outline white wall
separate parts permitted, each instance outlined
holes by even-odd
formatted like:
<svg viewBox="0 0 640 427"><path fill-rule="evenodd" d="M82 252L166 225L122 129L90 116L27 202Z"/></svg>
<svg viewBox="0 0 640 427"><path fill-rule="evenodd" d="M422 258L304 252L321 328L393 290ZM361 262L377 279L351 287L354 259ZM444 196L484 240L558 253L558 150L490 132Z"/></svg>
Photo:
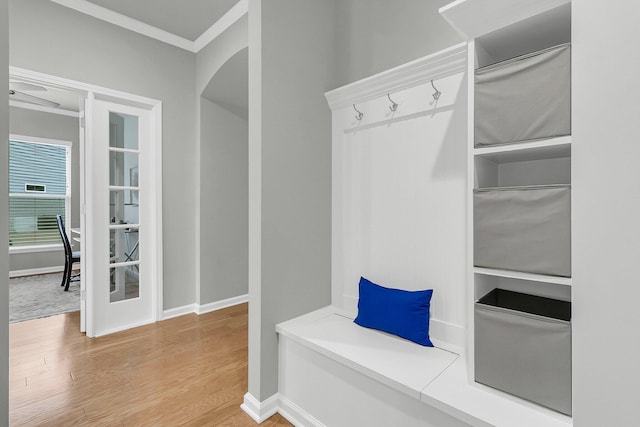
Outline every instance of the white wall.
<svg viewBox="0 0 640 427"><path fill-rule="evenodd" d="M8 292L8 280L9 262L7 253L3 252L0 256L0 427L8 425L8 325L9 321ZM9 113L8 102L8 58L9 54L8 37L8 4L6 0L0 0L0 80L3 84L4 90L0 90L0 164L8 165L8 145L9 123L8 117ZM0 213L0 247L8 248L8 206L3 204ZM8 200L8 175L6 167L3 173L0 173L0 200Z"/></svg>
<svg viewBox="0 0 640 427"><path fill-rule="evenodd" d="M71 224L64 224L68 228L80 226L79 207L79 119L67 116L19 108L11 107L9 113L10 133L19 135L72 141L71 160ZM64 249L57 251L27 253L10 255L10 271L23 270L50 267L64 267ZM80 250L77 242L73 250Z"/></svg>
<svg viewBox="0 0 640 427"><path fill-rule="evenodd" d="M442 94L437 104L433 102L431 86L429 82L390 94L399 107L393 114L389 109L390 103L385 94L357 105L364 115L361 121L356 121L351 103L333 113L334 133L333 196L334 222L332 303L356 315L359 277L363 276L382 286L409 290L434 289L431 304L431 338L460 347L464 347L467 249L466 218L467 149L466 145L467 103L465 74L459 69L436 81ZM348 91L352 86L340 90Z"/></svg>
<svg viewBox="0 0 640 427"><path fill-rule="evenodd" d="M573 108L572 112L573 204L573 351L573 403L574 425L578 427L619 426L640 426L637 389L640 376L640 366L637 362L640 346L637 328L640 324L638 259L640 254L640 170L638 163L640 156L640 123L638 119L640 55L637 49L630 48L640 36L637 20L640 15L640 4L636 2L617 2L577 1L572 3L572 76Z"/></svg>
<svg viewBox="0 0 640 427"><path fill-rule="evenodd" d="M10 0L10 64L19 67L161 100L163 104L163 173L164 309L191 304L195 301L195 213L196 193L194 189L197 181L196 162L196 127L195 54L177 48L96 19L46 0Z"/></svg>
<svg viewBox="0 0 640 427"><path fill-rule="evenodd" d="M248 122L205 98L201 98L201 152L199 159L201 166L201 199L200 254L201 258L200 305L248 294Z"/></svg>

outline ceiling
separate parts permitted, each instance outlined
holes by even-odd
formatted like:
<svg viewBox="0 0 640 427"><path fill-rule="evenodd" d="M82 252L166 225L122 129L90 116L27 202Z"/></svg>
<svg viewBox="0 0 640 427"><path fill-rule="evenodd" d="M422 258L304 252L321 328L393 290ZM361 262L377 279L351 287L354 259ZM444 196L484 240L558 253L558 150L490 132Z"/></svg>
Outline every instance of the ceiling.
<svg viewBox="0 0 640 427"><path fill-rule="evenodd" d="M230 10L239 0L127 0L126 0L88 0L89 2L142 22L194 42L198 37Z"/></svg>
<svg viewBox="0 0 640 427"><path fill-rule="evenodd" d="M57 3L114 23L112 16L105 17L104 9L151 26L184 39L185 43L193 43L215 24L227 15L242 0L77 0L51 0ZM225 79L217 79L209 85L208 93L204 95L240 116L246 117L247 113L246 91L248 62L246 51L222 70L228 79L227 84L221 83ZM76 93L49 88L48 90L34 92L25 90L21 92L61 104L60 109L78 112L79 106L79 97ZM236 82L230 85L229 81Z"/></svg>

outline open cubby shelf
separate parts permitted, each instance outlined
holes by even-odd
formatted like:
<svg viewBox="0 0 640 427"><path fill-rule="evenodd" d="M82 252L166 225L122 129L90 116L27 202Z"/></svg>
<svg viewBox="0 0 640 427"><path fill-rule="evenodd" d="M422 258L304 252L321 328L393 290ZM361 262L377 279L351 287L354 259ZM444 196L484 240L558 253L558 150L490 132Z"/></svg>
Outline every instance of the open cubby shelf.
<svg viewBox="0 0 640 427"><path fill-rule="evenodd" d="M485 232L486 222L475 222L487 218L486 209L482 212L485 216L476 217L474 192L515 187L520 191L525 191L522 187L560 185L571 187L572 181L572 135L561 132L554 136L509 142L505 139L485 140L492 130L497 129L496 138L515 123L510 116L512 110L500 112L500 116L491 115L494 110L486 106L486 87L478 86L480 91L476 95L476 72L479 85L485 84L487 72L493 72L493 68L478 69L506 61L510 61L496 66L505 69L534 56L530 54L571 42L571 2L559 2L547 9L540 3L523 1L515 2L534 11L528 16L514 16L507 20L509 2L496 0L487 11L473 0L461 0L445 8L443 15L462 33L468 35L469 42L468 80L470 93L468 109L468 165L469 183L468 190L470 235L469 244L469 297L466 302L470 328L467 348L469 381L473 383L488 373L476 360L476 325L474 319L476 301L496 289L555 299L571 303L573 278L496 268L473 266L477 248L488 251L509 246L486 246L487 239L477 241L481 243L474 246L474 235ZM498 92L500 87L490 88L501 94L518 93L522 86L518 80L508 82L510 92ZM570 415L571 405L565 399L554 409ZM544 74L539 73L535 86L546 90ZM566 255L565 246L556 246L554 240L543 240ZM515 199L513 203L522 205L530 202L525 196L523 200ZM522 234L528 238L539 238L534 231ZM563 107L569 115L549 115L555 117L570 118L570 111ZM534 221L530 223L533 231L542 224ZM543 104L538 104L547 115L551 111ZM530 204L532 211L537 213L538 204ZM543 209L538 217L547 218ZM530 105L526 102L521 102L527 110ZM549 405L543 402L535 402L541 405ZM499 127L504 121L506 128ZM511 75L505 70L503 76Z"/></svg>
<svg viewBox="0 0 640 427"><path fill-rule="evenodd" d="M517 271L506 270L478 267L473 268L474 273L488 276L492 276L539 282L571 287L572 283L572 279L569 277L565 277L545 275L529 273Z"/></svg>

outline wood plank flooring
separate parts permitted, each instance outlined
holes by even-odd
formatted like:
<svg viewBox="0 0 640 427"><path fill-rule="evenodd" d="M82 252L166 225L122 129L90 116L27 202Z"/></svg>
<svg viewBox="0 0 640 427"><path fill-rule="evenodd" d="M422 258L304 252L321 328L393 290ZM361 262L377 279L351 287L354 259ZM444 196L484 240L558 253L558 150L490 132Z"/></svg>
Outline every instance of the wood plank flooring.
<svg viewBox="0 0 640 427"><path fill-rule="evenodd" d="M191 314L99 338L91 339L79 332L79 312L23 322L10 325L10 426L48 425L53 426L77 425L106 426L256 426L255 422L239 408L247 389L247 303L199 316ZM268 427L292 425L277 414L261 424Z"/></svg>

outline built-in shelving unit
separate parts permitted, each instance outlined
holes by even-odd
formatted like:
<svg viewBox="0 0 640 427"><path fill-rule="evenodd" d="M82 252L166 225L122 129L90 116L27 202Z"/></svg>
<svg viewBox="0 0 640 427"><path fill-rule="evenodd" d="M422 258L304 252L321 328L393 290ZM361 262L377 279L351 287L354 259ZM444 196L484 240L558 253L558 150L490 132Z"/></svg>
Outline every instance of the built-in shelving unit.
<svg viewBox="0 0 640 427"><path fill-rule="evenodd" d="M496 288L567 301L571 301L572 278L478 266L474 266L474 191L494 188L554 185L572 185L571 134L488 146L476 147L474 131L475 118L474 77L477 69L552 47L571 42L571 0L458 0L440 9L441 15L468 40L468 85L469 89L468 124L468 228L469 244L467 253L469 258L467 313L469 329L467 333L467 357L469 382L474 382L474 302ZM567 424L571 424L571 417L566 417ZM540 412L549 411L540 406Z"/></svg>

